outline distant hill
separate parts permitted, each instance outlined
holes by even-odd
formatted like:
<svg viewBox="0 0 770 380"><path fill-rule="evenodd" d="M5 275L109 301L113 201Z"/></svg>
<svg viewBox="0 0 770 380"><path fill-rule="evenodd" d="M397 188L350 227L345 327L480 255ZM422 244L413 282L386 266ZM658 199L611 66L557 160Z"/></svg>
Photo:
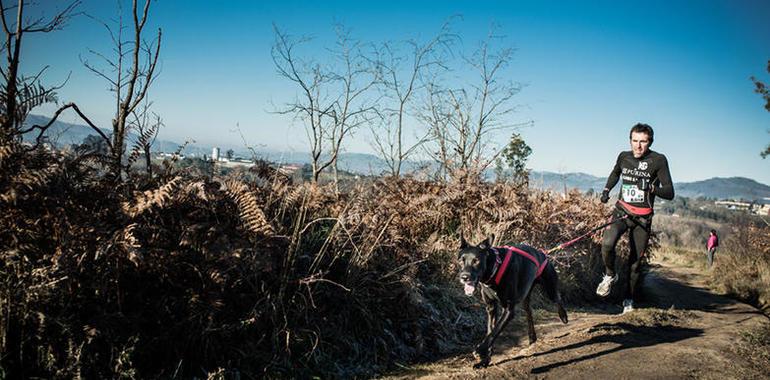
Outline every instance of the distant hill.
<svg viewBox="0 0 770 380"><path fill-rule="evenodd" d="M548 189L562 192L565 188L569 189L576 188L582 192L586 192L592 190L599 193L604 187L607 179L583 173L558 173L543 171L532 171L530 174L530 186L543 189Z"/></svg>
<svg viewBox="0 0 770 380"><path fill-rule="evenodd" d="M46 135L54 146L62 147L68 145L77 144L81 144L88 135L98 135L91 127L85 125L68 123L56 120L47 130ZM171 141L158 139L153 146L153 150L172 152L176 150L181 144ZM29 115L25 121L25 126L40 125L46 124L51 118L38 115ZM211 149L193 145L189 145L186 150L188 153L207 154L211 154ZM30 141L35 140L39 131L36 130L23 136L25 141ZM112 129L99 128L105 135L110 136L112 133ZM129 133L128 137L129 141L134 141L138 138L136 134Z"/></svg>
<svg viewBox="0 0 770 380"><path fill-rule="evenodd" d="M97 134L90 126L62 122L58 120L45 132L53 146L61 147L74 144L81 144L87 136ZM375 155L362 153L341 153L339 160L339 169L355 173L379 175L389 170L385 162ZM309 152L279 151L257 147L255 151L258 158L279 163L294 163L303 164L310 163ZM213 146L204 144L188 144L182 154L198 156L211 155ZM172 152L177 150L181 143L173 141L159 139L155 141L152 150L162 152ZM221 145L219 153L223 155L231 148L236 156L251 158L253 153L244 146L228 145ZM39 115L29 115L24 126L45 125L51 118ZM422 163L404 162L404 171L408 172L419 167ZM24 135L25 141L33 141L37 136L37 131ZM137 134L128 134L129 143L136 140ZM111 134L111 129L100 128L109 137Z"/></svg>
<svg viewBox="0 0 770 380"><path fill-rule="evenodd" d="M770 196L770 186L758 182L752 179L742 177L716 178L692 182L675 182L674 186L676 195L691 198L701 197L719 199L734 199L755 200ZM598 177L583 173L558 173L533 171L530 175L530 184L534 187L559 191L563 191L565 187L569 189L576 188L584 192L591 189L595 192L601 191L606 183L606 177Z"/></svg>
<svg viewBox="0 0 770 380"><path fill-rule="evenodd" d="M753 200L770 197L770 186L758 182L752 179L741 177L732 177L728 178L713 178L701 181L685 183L677 183L675 189L678 194L689 197L702 197L722 199L730 198L735 199Z"/></svg>
<svg viewBox="0 0 770 380"><path fill-rule="evenodd" d="M770 186L742 177L733 177L729 178L713 178L700 181L674 183L677 196L692 197L702 197L720 199L734 199L755 200L770 196ZM598 177L583 173L558 173L543 171L532 171L530 175L530 185L537 188L559 191L575 188L583 192L591 190L599 193L606 183L606 177ZM388 171L388 167L383 160L373 154L355 153L344 153L340 155L339 164L340 169L355 173L379 175ZM81 143L86 136L96 133L87 126L56 121L47 133L51 142L59 146ZM264 149L256 149L259 158L275 162L305 164L311 162L308 152L287 152ZM158 140L153 147L154 151L174 152L181 143L166 140ZM191 144L186 147L184 154L210 155L212 146ZM251 153L245 147L231 146L221 146L222 155L228 149L233 149L236 155L243 157L251 157ZM37 115L30 115L26 121L27 125L48 123L49 118ZM425 162L404 162L405 174L424 166ZM27 134L24 139L33 140L37 135ZM137 135L130 135L129 140L134 141ZM108 136L112 131L102 129Z"/></svg>

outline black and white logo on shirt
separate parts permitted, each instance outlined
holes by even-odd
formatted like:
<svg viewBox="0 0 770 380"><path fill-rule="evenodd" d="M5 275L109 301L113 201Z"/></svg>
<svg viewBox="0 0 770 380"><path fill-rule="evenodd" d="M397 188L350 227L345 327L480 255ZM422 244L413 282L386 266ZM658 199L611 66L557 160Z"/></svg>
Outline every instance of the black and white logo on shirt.
<svg viewBox="0 0 770 380"><path fill-rule="evenodd" d="M641 162L639 162L638 170L646 170L648 166L648 163L643 161Z"/></svg>

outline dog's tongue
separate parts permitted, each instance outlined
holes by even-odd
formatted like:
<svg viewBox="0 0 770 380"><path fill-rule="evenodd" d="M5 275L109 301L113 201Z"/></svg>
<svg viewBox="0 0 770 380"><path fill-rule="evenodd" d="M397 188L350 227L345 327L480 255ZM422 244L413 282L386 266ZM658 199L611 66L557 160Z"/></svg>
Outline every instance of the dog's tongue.
<svg viewBox="0 0 770 380"><path fill-rule="evenodd" d="M475 290L475 287L471 284L466 283L465 285L464 283L464 291L467 296L472 296Z"/></svg>

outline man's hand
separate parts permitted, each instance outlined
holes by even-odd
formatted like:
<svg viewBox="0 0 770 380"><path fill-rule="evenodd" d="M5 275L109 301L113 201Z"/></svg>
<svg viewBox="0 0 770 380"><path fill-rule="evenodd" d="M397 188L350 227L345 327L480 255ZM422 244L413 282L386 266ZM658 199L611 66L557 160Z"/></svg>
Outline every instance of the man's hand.
<svg viewBox="0 0 770 380"><path fill-rule="evenodd" d="M609 199L609 191L608 189L604 189L600 198L600 202L603 203L607 203Z"/></svg>

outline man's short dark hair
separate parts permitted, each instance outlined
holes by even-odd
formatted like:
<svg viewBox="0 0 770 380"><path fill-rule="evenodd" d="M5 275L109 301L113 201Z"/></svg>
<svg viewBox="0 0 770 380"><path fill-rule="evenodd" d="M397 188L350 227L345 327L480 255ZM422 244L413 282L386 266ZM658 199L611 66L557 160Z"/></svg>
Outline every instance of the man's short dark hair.
<svg viewBox="0 0 770 380"><path fill-rule="evenodd" d="M711 229L711 231L710 232L715 235L716 235L716 230L715 229Z"/></svg>
<svg viewBox="0 0 770 380"><path fill-rule="evenodd" d="M629 139L630 139L633 133L646 133L649 139L649 145L652 145L654 138L654 132L652 128L652 127L647 124L641 123L636 123L631 129L629 135Z"/></svg>

